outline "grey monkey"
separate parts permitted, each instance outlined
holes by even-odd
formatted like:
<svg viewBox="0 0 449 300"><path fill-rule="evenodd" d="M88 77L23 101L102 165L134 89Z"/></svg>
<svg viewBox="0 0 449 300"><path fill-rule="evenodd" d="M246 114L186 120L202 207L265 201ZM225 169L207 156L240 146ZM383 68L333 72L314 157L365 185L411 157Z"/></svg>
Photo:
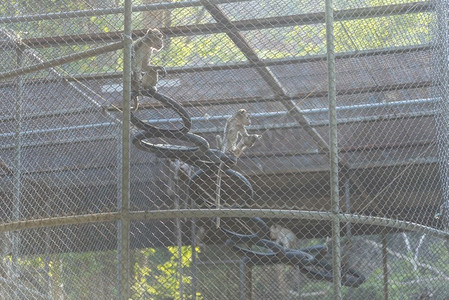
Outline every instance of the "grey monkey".
<svg viewBox="0 0 449 300"><path fill-rule="evenodd" d="M289 248L289 249L297 246L298 242L298 240L295 234L290 229L282 227L281 225L275 224L270 227L270 238L274 240L278 243L285 248Z"/></svg>
<svg viewBox="0 0 449 300"><path fill-rule="evenodd" d="M242 154L244 150L253 145L262 136L254 134L250 135L245 128L251 124L250 116L246 109L240 109L227 120L224 131L224 135L223 140L218 134L216 137L218 147L224 152L228 151L238 157Z"/></svg>
<svg viewBox="0 0 449 300"><path fill-rule="evenodd" d="M158 79L158 73L161 72L164 76L166 72L164 67L160 66L151 65L150 60L154 51L160 51L164 46L162 33L157 29L152 29L150 28L143 37L140 38L135 41L132 46L132 62L131 66L132 70L131 87L132 91L139 91L142 87L146 89L156 86ZM135 99L134 108L137 109L137 96ZM143 76L141 72L145 72Z"/></svg>

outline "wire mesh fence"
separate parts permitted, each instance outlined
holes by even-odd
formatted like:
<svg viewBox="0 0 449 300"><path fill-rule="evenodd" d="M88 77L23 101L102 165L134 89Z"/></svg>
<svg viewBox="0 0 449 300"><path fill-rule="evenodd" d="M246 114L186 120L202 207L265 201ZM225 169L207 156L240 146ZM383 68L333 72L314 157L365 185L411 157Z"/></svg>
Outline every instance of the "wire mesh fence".
<svg viewBox="0 0 449 300"><path fill-rule="evenodd" d="M449 4L448 0L422 1L392 0L299 1L285 0L187 0L183 1L135 0L10 1L0 4L0 88L1 104L0 159L1 200L0 213L0 299L445 299L449 299L448 240L448 144Z"/></svg>

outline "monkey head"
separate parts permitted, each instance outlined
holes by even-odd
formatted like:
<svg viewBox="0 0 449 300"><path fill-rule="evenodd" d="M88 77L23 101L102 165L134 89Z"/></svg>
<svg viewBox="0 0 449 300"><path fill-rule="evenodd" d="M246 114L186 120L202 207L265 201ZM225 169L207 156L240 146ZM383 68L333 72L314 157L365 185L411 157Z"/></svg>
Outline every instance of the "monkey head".
<svg viewBox="0 0 449 300"><path fill-rule="evenodd" d="M162 49L164 45L163 40L163 35L158 29L154 29L150 28L146 33L143 38L143 42L148 45L149 45L153 48L158 51Z"/></svg>
<svg viewBox="0 0 449 300"><path fill-rule="evenodd" d="M270 228L270 237L271 239L275 239L279 237L278 236L280 232L282 229L282 227L281 226L277 224L273 224Z"/></svg>
<svg viewBox="0 0 449 300"><path fill-rule="evenodd" d="M246 109L239 109L237 113L236 114L237 119L238 119L243 126L249 126L251 123L250 116Z"/></svg>

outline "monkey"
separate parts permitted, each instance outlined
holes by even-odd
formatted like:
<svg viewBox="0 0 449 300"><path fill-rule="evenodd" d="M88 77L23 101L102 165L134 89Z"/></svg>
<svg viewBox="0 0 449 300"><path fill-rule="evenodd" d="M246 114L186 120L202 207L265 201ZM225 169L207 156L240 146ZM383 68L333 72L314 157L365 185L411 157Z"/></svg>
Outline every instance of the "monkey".
<svg viewBox="0 0 449 300"><path fill-rule="evenodd" d="M241 155L246 148L251 147L259 138L260 140L260 135L249 135L245 127L251 124L250 116L246 109L240 109L227 120L225 126L223 140L218 134L216 137L218 147L224 152L229 151L237 157Z"/></svg>
<svg viewBox="0 0 449 300"><path fill-rule="evenodd" d="M235 147L235 149L233 152L236 158L240 157L247 148L252 147L255 143L255 142L261 138L261 136L256 134L252 134L254 135L249 135L245 137L242 137Z"/></svg>
<svg viewBox="0 0 449 300"><path fill-rule="evenodd" d="M248 112L244 109L240 109L226 121L224 132L223 139L216 137L220 142L221 151L225 152L229 150L232 152L236 145L239 136L248 136L248 134L245 127L250 125L251 121Z"/></svg>
<svg viewBox="0 0 449 300"><path fill-rule="evenodd" d="M154 51L160 51L164 46L162 33L157 29L152 29L150 28L143 37L140 38L135 41L132 46L132 62L131 66L132 70L131 83L131 91L139 91L142 86L147 87L155 87L158 79L158 72L166 73L165 68L160 66L154 66L149 63ZM134 104L134 109L137 109L138 105L136 96ZM144 79L142 77L142 72L145 72Z"/></svg>
<svg viewBox="0 0 449 300"><path fill-rule="evenodd" d="M159 78L159 74L161 71L161 76L164 77L166 76L166 71L164 67L156 67L144 73L141 82L142 88L146 90L151 89L155 92L157 92L157 83Z"/></svg>
<svg viewBox="0 0 449 300"><path fill-rule="evenodd" d="M270 238L274 240L278 243L285 248L290 249L294 248L292 247L297 247L298 243L298 240L295 234L290 229L282 227L281 225L275 224L270 227Z"/></svg>
<svg viewBox="0 0 449 300"><path fill-rule="evenodd" d="M229 150L234 156L238 157L242 154L243 150L249 146L242 147L247 144L252 146L253 142L249 141L252 139L258 140L261 137L258 135L249 135L245 127L251 124L250 116L246 109L240 109L226 121L223 137L222 139L218 134L216 137L217 145L219 149L223 152L227 152ZM220 207L221 191L221 173L223 166L223 162L220 163L217 176L216 187L216 207L219 208ZM244 140L243 144L238 148L236 148L239 138ZM216 225L218 229L220 225L220 218L217 218ZM248 141L245 142L245 139L248 139Z"/></svg>

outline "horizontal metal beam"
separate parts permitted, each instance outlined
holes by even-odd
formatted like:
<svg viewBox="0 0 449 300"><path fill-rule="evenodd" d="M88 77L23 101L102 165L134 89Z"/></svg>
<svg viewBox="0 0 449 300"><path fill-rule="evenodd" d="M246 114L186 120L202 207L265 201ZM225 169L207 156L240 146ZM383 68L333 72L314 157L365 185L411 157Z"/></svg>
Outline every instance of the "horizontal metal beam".
<svg viewBox="0 0 449 300"><path fill-rule="evenodd" d="M279 66L303 63L317 62L326 61L326 54L322 55L312 55L297 57L278 59L261 59L260 62L248 63L249 62L236 63L218 64L202 66L172 67L166 68L168 74L175 74L194 73L212 71L235 70L248 68L252 68L256 65L263 66ZM431 45L427 44L419 45L386 48L357 51L351 51L336 53L336 59L344 59L366 57L372 56L389 55L425 51L431 50ZM111 72L107 73L86 74L78 75L75 74L70 77L63 77L68 81L81 81L103 79L118 79L124 75L120 72ZM28 79L27 82L40 83L40 82L45 83L56 81L57 79L38 79ZM0 82L0 87L15 86L15 82Z"/></svg>
<svg viewBox="0 0 449 300"><path fill-rule="evenodd" d="M50 111L46 111L32 114L24 115L22 119L25 120L29 120L43 118L50 118L61 116L74 116L84 114L90 114L97 113L104 110L97 109L90 107L85 107L83 108L78 108L66 109ZM13 121L15 120L15 117L10 115L2 115L4 116L0 116L0 122L4 122Z"/></svg>
<svg viewBox="0 0 449 300"><path fill-rule="evenodd" d="M216 217L227 218L241 218L250 217L273 218L325 221L331 221L334 216L331 212L308 211L300 210L264 209L237 209L222 208L218 209L183 209L144 211L133 211L128 215L132 221L156 220L178 218L212 218ZM121 217L120 213L116 212L56 217L0 223L0 232L14 231L19 230L72 225L111 222L118 221ZM409 221L380 217L351 214L338 214L338 218L343 222L349 222L355 224L361 224L385 227L424 233L449 241L449 232L444 231Z"/></svg>
<svg viewBox="0 0 449 300"><path fill-rule="evenodd" d="M338 111L350 111L363 109L382 108L390 108L399 107L407 105L432 104L437 104L440 100L440 98L426 98L428 99L407 100L382 103L369 103L339 106L335 109ZM380 115L351 118L358 120L365 121L366 119L371 120L371 118L376 117L376 120L383 119L390 119L393 115L395 118L398 114L404 117L410 115L415 116L416 113L419 116L433 114L437 113L435 110L428 111L415 113L404 113L406 114L395 113L391 115ZM273 111L275 112L257 113L251 113L251 118L263 118L265 119L269 117L286 117L288 113L287 111ZM191 117L192 121L228 120L231 115L215 115L217 116L203 117ZM301 113L308 115L314 115L330 112L328 107L322 107L324 108L301 109ZM173 123L183 121L179 118L165 118L161 119L147 120L146 122L150 124L158 124ZM256 126L252 126L249 128L253 128Z"/></svg>
<svg viewBox="0 0 449 300"><path fill-rule="evenodd" d="M243 31L247 31L283 27L307 25L324 23L324 12L313 13L254 19L233 21L230 23L233 27L229 27L224 24L216 23L212 23L180 26L160 28L164 35L168 37L202 35L218 33L226 33L232 30ZM372 7L359 8L347 10L335 11L335 21L339 21L380 17L404 14L410 14L422 12L432 11L434 7L428 2L415 2L417 3L400 4ZM122 32L110 32L108 33L98 33L36 38L23 39L23 43L30 47L36 48L43 47L52 47L62 45L66 46L71 44L94 43L101 43L117 41L121 39ZM146 29L132 31L136 37L145 35ZM0 43L0 47L9 47L10 44Z"/></svg>
<svg viewBox="0 0 449 300"><path fill-rule="evenodd" d="M27 15L18 16L0 17L0 24L38 21L47 20L52 20L74 18L79 18L115 14L124 14L124 7L119 7L115 8L107 8L84 10L68 11L56 13L51 13ZM134 6L133 5L132 12L138 12L172 9L193 7L197 7L202 5L199 0L189 0L191 1L169 2L154 3ZM216 3L221 4L251 1L253 0L215 0Z"/></svg>
<svg viewBox="0 0 449 300"><path fill-rule="evenodd" d="M298 93L292 96L262 97L234 98L198 100L190 100L182 101L182 105L185 107L204 107L221 105L244 104L270 102L279 101L302 100L314 98L322 98L327 97L327 91L313 91L311 92L306 92ZM358 88L337 90L337 96L352 95L357 94L381 92L396 90L412 89L419 88L426 88L431 86L432 82L430 81L422 81L424 82L419 82L398 84L373 86ZM139 109L156 109L164 107L159 103L139 103ZM122 107L115 106L111 106L105 109L109 111L120 111Z"/></svg>
<svg viewBox="0 0 449 300"><path fill-rule="evenodd" d="M237 69L252 68L255 66L268 66L266 67L288 65L302 63L321 62L327 59L326 54L319 54L317 55L308 55L299 57L295 57L276 59L261 59L257 62L248 62L234 63L220 64L200 66L167 68L168 74L173 73L193 73L209 71L235 70ZM423 51L427 51L431 49L430 44L424 44L420 45L406 46L364 50L350 51L336 53L336 59L342 59L357 58L381 55L390 55Z"/></svg>

